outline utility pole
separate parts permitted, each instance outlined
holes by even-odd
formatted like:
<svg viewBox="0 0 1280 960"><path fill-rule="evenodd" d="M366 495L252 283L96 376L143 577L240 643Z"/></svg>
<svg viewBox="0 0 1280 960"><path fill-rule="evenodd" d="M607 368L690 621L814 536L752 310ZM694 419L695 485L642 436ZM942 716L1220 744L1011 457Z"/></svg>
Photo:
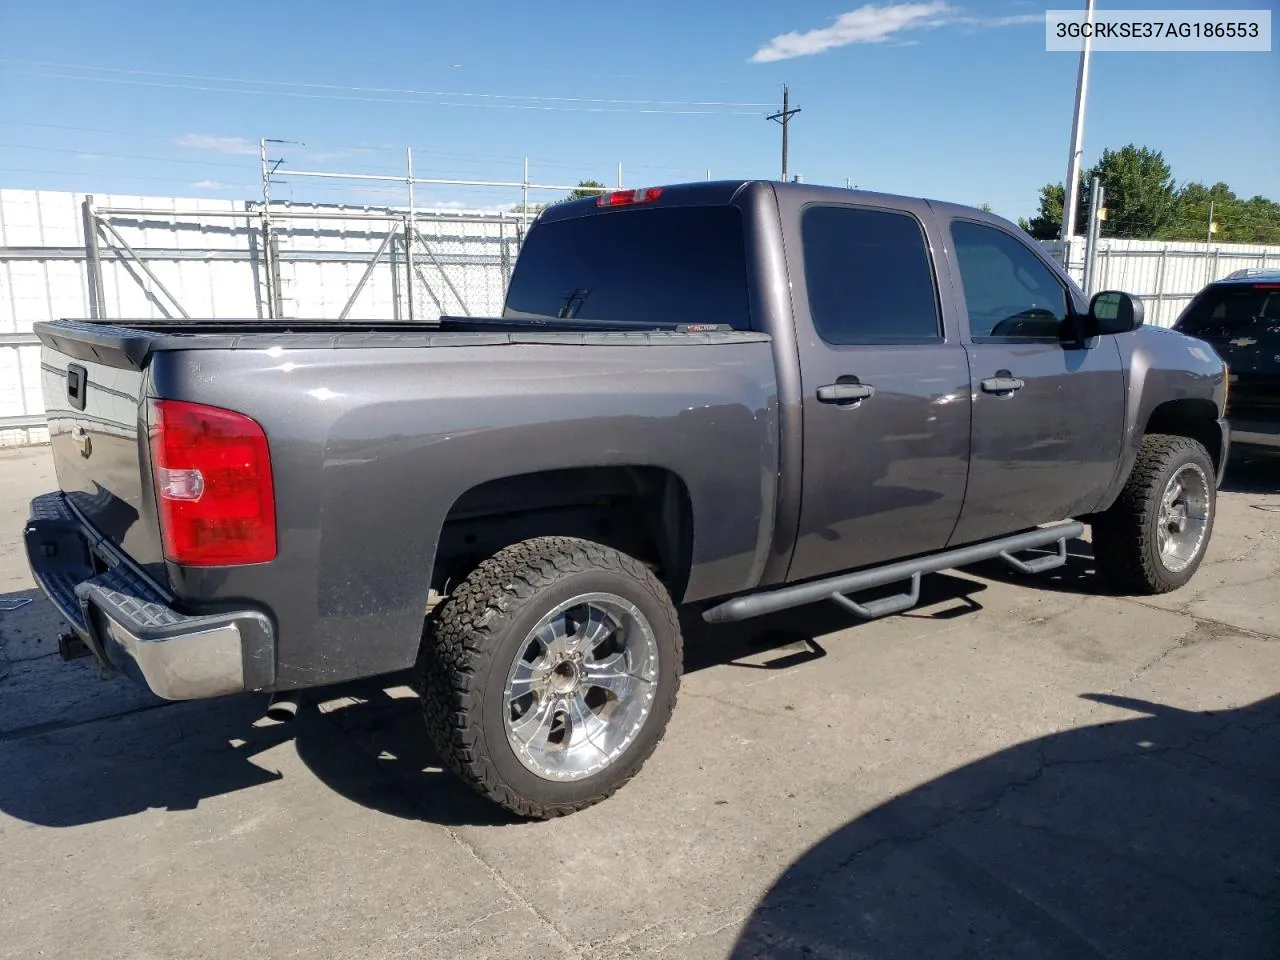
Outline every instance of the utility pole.
<svg viewBox="0 0 1280 960"><path fill-rule="evenodd" d="M1208 244L1212 242L1212 236L1215 231L1216 223L1215 225L1213 217L1214 207L1214 201L1211 200L1209 206L1208 224L1206 242Z"/></svg>
<svg viewBox="0 0 1280 960"><path fill-rule="evenodd" d="M781 182L788 182L788 128L791 117L801 112L800 108L789 108L789 89L784 83L782 108L780 112L771 115L766 118L781 125L782 130L781 145Z"/></svg>
<svg viewBox="0 0 1280 960"><path fill-rule="evenodd" d="M1065 184L1064 203L1061 238L1064 243L1064 260L1070 266L1071 244L1075 233L1079 195L1080 164L1082 160L1084 124L1092 40L1091 36L1085 35L1079 64L1067 178ZM1088 24L1093 25L1095 0L1085 0L1086 20Z"/></svg>

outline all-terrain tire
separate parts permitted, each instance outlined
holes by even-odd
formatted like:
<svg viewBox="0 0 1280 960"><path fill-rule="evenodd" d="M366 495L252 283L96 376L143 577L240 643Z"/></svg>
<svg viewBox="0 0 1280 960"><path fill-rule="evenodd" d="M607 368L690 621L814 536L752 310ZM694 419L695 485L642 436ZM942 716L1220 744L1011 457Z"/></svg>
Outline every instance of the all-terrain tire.
<svg viewBox="0 0 1280 960"><path fill-rule="evenodd" d="M598 543L567 537L540 537L509 546L488 559L466 577L428 619L420 665L422 703L428 734L446 766L482 795L519 816L542 819L566 815L606 799L639 771L662 737L675 704L682 667L682 640L676 610L664 585L638 560ZM587 594L607 594L622 598L644 615L656 643L658 668L651 710L628 746L603 769L582 779L565 781L542 778L523 764L508 740L504 711L510 710L505 694L509 670L529 645L531 631L560 604Z"/></svg>
<svg viewBox="0 0 1280 960"><path fill-rule="evenodd" d="M1215 467L1204 447L1195 440L1183 436L1153 434L1144 437L1132 471L1119 497L1109 509L1091 519L1093 549L1098 572L1120 592L1143 595L1163 593L1176 589L1190 580L1200 565L1211 536L1216 510ZM1203 477L1206 494L1203 534L1190 557L1172 564L1162 556L1160 545L1161 512L1163 497L1173 477L1186 469L1192 482L1197 477Z"/></svg>

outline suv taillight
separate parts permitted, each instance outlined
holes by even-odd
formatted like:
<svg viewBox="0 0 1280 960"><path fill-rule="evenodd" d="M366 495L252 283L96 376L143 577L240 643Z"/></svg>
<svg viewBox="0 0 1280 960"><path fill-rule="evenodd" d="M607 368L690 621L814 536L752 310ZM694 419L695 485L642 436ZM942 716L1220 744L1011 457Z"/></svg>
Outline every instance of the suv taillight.
<svg viewBox="0 0 1280 960"><path fill-rule="evenodd" d="M175 400L154 400L149 403L149 436L164 554L169 560L183 565L204 566L262 563L273 559L277 551L274 496L270 456L265 433L257 422L242 414L220 408Z"/></svg>

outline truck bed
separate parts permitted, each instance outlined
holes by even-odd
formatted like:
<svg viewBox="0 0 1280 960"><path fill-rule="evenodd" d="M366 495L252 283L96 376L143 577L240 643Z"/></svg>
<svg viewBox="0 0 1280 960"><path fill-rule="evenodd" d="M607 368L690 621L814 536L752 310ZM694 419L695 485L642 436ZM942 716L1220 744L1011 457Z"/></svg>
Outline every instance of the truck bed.
<svg viewBox="0 0 1280 960"><path fill-rule="evenodd" d="M195 616L226 608L271 610L280 632L274 675L258 685L297 687L398 670L412 663L434 574L433 560L451 517L483 511L500 483L502 509L554 509L559 485L525 486L522 479L551 471L604 471L608 477L669 475L700 520L691 549L687 595L692 599L735 592L758 583L772 538L778 470L779 421L772 340L762 332L621 329L487 319L426 324L228 321L52 322L35 325L43 345L42 378L59 486L83 520L172 596L174 609ZM239 412L259 423L267 438L276 494L277 557L259 565L194 567L169 563L163 554L148 446L149 400L179 400ZM77 377L88 386L75 396L69 388Z"/></svg>

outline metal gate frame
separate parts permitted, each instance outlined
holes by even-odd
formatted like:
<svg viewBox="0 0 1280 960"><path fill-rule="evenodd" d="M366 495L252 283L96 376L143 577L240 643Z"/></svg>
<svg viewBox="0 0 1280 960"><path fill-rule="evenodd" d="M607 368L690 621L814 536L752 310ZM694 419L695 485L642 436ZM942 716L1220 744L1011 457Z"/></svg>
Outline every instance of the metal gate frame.
<svg viewBox="0 0 1280 960"><path fill-rule="evenodd" d="M286 205L247 203L244 210L161 210L144 208L96 206L93 195L87 195L83 203L86 273L91 318L109 319L105 298L103 270L104 256L111 255L123 264L165 316L190 319L191 314L148 265L148 251L136 249L124 238L113 219L129 218L172 221L210 219L244 220L250 232L250 262L262 279L257 285L258 315L271 319L286 318L280 268L282 258L278 240L282 222L317 220L363 221L387 224L387 232L373 255L352 255L366 266L337 318L345 321L378 265L386 256L392 269L394 319L413 318L415 294L418 284L443 314L450 296L464 316L472 311L420 226L425 223L498 224L499 263L504 283L509 282L514 258L508 244L521 245L524 233L522 221L512 213L483 218L392 209L349 211L298 210ZM199 250L201 259L242 258L244 254L237 251ZM427 268L433 268L439 277L434 285Z"/></svg>

